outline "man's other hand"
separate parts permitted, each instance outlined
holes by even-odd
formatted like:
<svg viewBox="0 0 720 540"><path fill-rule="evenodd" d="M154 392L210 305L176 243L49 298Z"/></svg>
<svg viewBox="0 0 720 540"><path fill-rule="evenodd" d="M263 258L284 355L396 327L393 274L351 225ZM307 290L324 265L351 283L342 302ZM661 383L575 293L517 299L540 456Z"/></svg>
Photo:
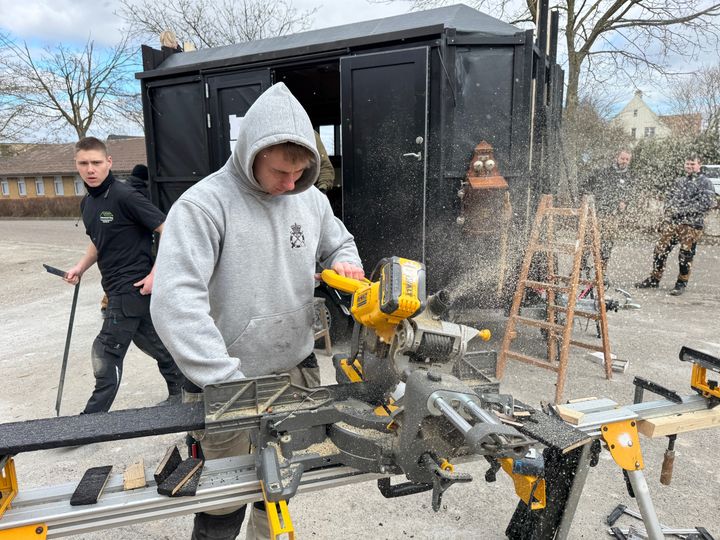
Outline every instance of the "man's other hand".
<svg viewBox="0 0 720 540"><path fill-rule="evenodd" d="M337 262L332 265L332 269L337 273L342 276L360 280L364 278L364 273L363 269L351 263L343 262Z"/></svg>
<svg viewBox="0 0 720 540"><path fill-rule="evenodd" d="M148 295L152 293L153 282L154 280L154 275L152 271L150 274L141 280L133 284L136 287L140 287L140 291L139 291L141 295Z"/></svg>

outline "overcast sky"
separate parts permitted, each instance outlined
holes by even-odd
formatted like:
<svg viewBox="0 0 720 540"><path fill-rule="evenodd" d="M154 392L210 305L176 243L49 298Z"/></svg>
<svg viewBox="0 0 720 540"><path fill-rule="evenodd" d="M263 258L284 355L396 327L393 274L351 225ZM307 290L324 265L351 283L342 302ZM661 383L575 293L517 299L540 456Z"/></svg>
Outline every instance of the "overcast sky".
<svg viewBox="0 0 720 540"><path fill-rule="evenodd" d="M0 28L10 32L14 36L36 45L43 43L53 44L60 42L68 44L72 42L84 43L90 33L97 43L114 44L120 36L119 28L122 20L114 14L120 3L116 0L0 0ZM317 7L321 8L314 18L314 29L333 26L405 13L409 10L409 4L399 0L390 4L378 3L371 3L365 0L293 0L293 4L299 11Z"/></svg>
<svg viewBox="0 0 720 540"><path fill-rule="evenodd" d="M119 5L119 0L0 0L0 31L8 31L15 37L26 41L33 47L60 43L82 46L90 34L98 45L112 45L119 39L122 20L114 14ZM293 5L300 10L321 8L314 18L313 29L334 26L407 13L411 4L407 1L399 0L389 3L370 2L366 0L292 0ZM663 109L664 97L659 87L643 87L648 102L658 109ZM635 88L618 89L617 101L628 102ZM685 59L680 62L683 71L689 67Z"/></svg>

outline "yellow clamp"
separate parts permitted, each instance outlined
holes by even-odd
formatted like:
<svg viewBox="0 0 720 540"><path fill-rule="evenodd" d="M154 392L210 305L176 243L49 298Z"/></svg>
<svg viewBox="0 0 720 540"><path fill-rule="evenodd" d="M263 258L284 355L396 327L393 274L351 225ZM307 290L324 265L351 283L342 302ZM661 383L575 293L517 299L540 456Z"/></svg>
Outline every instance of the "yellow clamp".
<svg viewBox="0 0 720 540"><path fill-rule="evenodd" d="M260 483L262 490L265 506L269 529L271 539L277 540L280 536L285 534L288 540L294 540L294 530L288 509L287 502L283 500L276 502L269 501L266 496L264 483L261 481Z"/></svg>
<svg viewBox="0 0 720 540"><path fill-rule="evenodd" d="M644 464L640 447L637 425L634 420L624 420L601 426L601 434L607 445L614 460L621 468L631 471L640 470L644 468Z"/></svg>
<svg viewBox="0 0 720 540"><path fill-rule="evenodd" d="M503 470L510 476L513 481L516 493L531 510L539 510L546 507L546 486L545 479L530 475L519 474L513 472L513 458L502 458L497 461L499 461Z"/></svg>
<svg viewBox="0 0 720 540"><path fill-rule="evenodd" d="M14 499L18 492L18 487L14 461L12 457L6 456L4 465L0 471L0 518L10 506L11 501Z"/></svg>

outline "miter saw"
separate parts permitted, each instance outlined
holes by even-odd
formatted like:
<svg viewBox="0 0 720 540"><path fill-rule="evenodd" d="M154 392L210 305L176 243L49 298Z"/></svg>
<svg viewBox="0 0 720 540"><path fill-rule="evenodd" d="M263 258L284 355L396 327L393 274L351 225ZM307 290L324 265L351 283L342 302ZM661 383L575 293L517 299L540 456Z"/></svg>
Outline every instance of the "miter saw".
<svg viewBox="0 0 720 540"><path fill-rule="evenodd" d="M518 417L531 414L510 396L500 394L495 376L494 351L469 351L471 340L491 338L489 332L443 320L450 300L446 292L426 297L424 264L394 256L379 263L376 280L353 280L325 269L321 278L330 285L353 295L351 311L356 322L350 353L334 356L338 384L308 389L294 384L286 373L204 386L203 403L186 403L155 409L138 409L0 425L5 441L0 436L0 458L22 452L117 439L203 429L208 433L249 430L254 445L254 469L274 532L281 531L280 521L289 521L286 501L321 475L336 470L337 482L362 474L382 474L377 484L385 497L396 497L432 489L432 507L438 511L444 491L455 483L472 481L471 475L453 470L457 463L482 455L491 465L485 480L492 481L500 466L513 477L517 494L533 510L546 506L542 459L529 458L531 448L539 438L522 430ZM247 474L246 458L238 458L231 464L205 463L193 502L186 512L223 507L215 495L219 488L233 492L234 503L254 497L238 479ZM75 515L62 499L57 509L33 508L29 519L14 511L0 523L0 530L14 531L17 523L35 523L36 516L47 521L50 530L73 515L73 530L80 530L87 513ZM123 499L143 498L134 508L150 511L168 504L150 487L123 495ZM108 515L106 527L118 522L113 509L97 507ZM15 483L0 500L10 502L17 491ZM392 485L389 476L403 474L408 480ZM94 516L95 527L100 527L99 516Z"/></svg>

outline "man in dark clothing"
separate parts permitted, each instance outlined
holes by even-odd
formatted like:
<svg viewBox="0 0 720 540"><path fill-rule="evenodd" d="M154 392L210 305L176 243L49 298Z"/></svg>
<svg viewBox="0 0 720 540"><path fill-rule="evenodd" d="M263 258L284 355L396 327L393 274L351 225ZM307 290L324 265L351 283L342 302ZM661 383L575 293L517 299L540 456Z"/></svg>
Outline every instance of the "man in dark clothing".
<svg viewBox="0 0 720 540"><path fill-rule="evenodd" d="M133 168L130 176L127 178L126 183L135 189L148 199L150 198L148 183L149 176L147 166L140 164L136 164Z"/></svg>
<svg viewBox="0 0 720 540"><path fill-rule="evenodd" d="M130 176L126 178L126 183L132 187L146 198L149 199L150 197L148 186L148 170L146 166L142 164L136 164L133 169ZM108 306L108 296L106 292L101 300L101 312L104 312Z"/></svg>
<svg viewBox="0 0 720 540"><path fill-rule="evenodd" d="M697 243L702 234L705 214L714 206L715 193L711 181L701 173L701 161L695 154L686 159L684 166L686 175L677 180L667 195L665 209L665 217L659 228L661 235L654 249L653 269L651 275L635 286L639 288L657 288L662 277L667 258L676 244L680 243L679 258L679 273L675 285L670 294L674 296L682 295L687 285Z"/></svg>
<svg viewBox="0 0 720 540"><path fill-rule="evenodd" d="M600 229L601 247L601 258L604 276L607 274L607 267L616 238L628 225L630 214L628 210L631 206L634 196L635 186L629 175L629 166L633 155L628 150L620 150L616 156L615 161L611 166L596 171L589 177L583 190L584 194L593 195Z"/></svg>
<svg viewBox="0 0 720 540"><path fill-rule="evenodd" d="M109 410L120 386L124 357L131 342L135 343L138 348L155 359L167 384L169 395L167 403L180 402L184 377L156 333L150 317L149 307L154 275L151 252L152 232L162 232L165 215L133 188L115 180L111 171L112 160L103 142L93 137L87 137L77 142L75 157L76 167L85 184L88 194L81 202L82 218L91 241L85 254L76 265L67 272L65 279L68 283L77 284L84 272L97 262L102 278L102 286L109 298L102 328L92 347L92 362L96 385L83 413L105 412Z"/></svg>

